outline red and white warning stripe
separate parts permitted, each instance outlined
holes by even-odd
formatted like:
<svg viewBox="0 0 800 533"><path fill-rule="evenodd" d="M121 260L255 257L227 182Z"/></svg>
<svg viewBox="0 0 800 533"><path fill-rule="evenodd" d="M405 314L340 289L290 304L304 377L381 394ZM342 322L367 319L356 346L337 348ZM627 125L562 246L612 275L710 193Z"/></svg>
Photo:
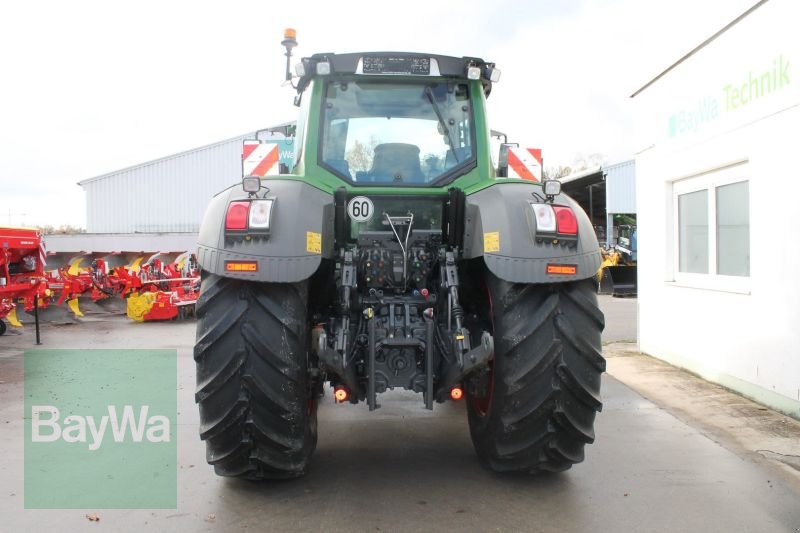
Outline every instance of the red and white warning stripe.
<svg viewBox="0 0 800 533"><path fill-rule="evenodd" d="M542 153L541 149L535 148L528 148L508 147L508 177L529 180L538 182L542 180L542 170L543 166Z"/></svg>
<svg viewBox="0 0 800 533"><path fill-rule="evenodd" d="M46 265L46 259L47 253L44 239L40 234L39 253L39 260L42 267L43 272Z"/></svg>
<svg viewBox="0 0 800 533"><path fill-rule="evenodd" d="M275 175L279 175L279 145L272 143L264 143L254 140L245 140L243 143L243 176L257 176L261 177Z"/></svg>

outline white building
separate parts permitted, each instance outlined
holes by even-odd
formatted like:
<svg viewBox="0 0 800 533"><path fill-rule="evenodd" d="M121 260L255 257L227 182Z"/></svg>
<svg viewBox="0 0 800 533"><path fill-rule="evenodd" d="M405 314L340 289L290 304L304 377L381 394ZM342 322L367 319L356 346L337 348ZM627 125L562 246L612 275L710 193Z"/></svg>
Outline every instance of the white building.
<svg viewBox="0 0 800 533"><path fill-rule="evenodd" d="M213 195L242 180L242 144L245 139L257 139L281 144L281 162L288 164L294 159L292 140L284 138L293 122L247 134L83 180L78 183L86 193L87 233L76 235L51 235L46 237L47 250L57 253L129 251L167 251L176 252L194 249L199 228L205 209Z"/></svg>
<svg viewBox="0 0 800 533"><path fill-rule="evenodd" d="M641 149L636 158L639 253L639 339L640 349L800 419L800 175L797 170L800 147L800 39L797 32L800 4L794 0L760 1L735 21L720 21L720 30L631 96L641 121Z"/></svg>

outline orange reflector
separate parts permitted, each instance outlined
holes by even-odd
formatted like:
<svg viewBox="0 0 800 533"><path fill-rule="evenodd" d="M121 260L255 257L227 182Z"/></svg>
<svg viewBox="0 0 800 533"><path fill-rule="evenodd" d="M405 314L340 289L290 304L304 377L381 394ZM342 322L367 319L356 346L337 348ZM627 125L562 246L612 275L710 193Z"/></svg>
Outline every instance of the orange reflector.
<svg viewBox="0 0 800 533"><path fill-rule="evenodd" d="M347 390L343 388L336 388L334 392L334 396L336 401L339 402L343 402L347 400L349 395Z"/></svg>
<svg viewBox="0 0 800 533"><path fill-rule="evenodd" d="M225 266L226 271L233 272L254 272L258 271L258 263L255 261L226 261Z"/></svg>
<svg viewBox="0 0 800 533"><path fill-rule="evenodd" d="M456 400L460 400L463 396L463 390L459 387L455 387L451 389L450 394L451 399Z"/></svg>
<svg viewBox="0 0 800 533"><path fill-rule="evenodd" d="M557 264L547 264L546 269L547 274L564 275L575 275L577 272L577 265Z"/></svg>

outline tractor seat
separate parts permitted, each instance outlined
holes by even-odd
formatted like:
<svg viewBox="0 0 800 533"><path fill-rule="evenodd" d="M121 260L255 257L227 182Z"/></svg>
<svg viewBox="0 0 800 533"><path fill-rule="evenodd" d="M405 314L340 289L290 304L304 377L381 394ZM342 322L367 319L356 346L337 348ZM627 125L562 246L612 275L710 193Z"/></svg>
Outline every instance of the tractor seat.
<svg viewBox="0 0 800 533"><path fill-rule="evenodd" d="M375 146L372 166L370 173L375 182L386 183L423 183L425 178L422 172L419 158L420 150L416 145L401 143L386 143Z"/></svg>

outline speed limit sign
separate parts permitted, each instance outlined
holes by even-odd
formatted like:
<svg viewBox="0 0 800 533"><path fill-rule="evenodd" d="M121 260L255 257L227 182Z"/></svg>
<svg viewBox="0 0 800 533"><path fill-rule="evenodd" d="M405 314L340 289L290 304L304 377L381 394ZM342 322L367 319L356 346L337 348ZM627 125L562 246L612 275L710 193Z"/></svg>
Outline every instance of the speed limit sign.
<svg viewBox="0 0 800 533"><path fill-rule="evenodd" d="M374 213L374 207L373 203L369 198L362 196L358 196L351 199L348 204L347 210L350 218L358 222L365 222L371 219Z"/></svg>

